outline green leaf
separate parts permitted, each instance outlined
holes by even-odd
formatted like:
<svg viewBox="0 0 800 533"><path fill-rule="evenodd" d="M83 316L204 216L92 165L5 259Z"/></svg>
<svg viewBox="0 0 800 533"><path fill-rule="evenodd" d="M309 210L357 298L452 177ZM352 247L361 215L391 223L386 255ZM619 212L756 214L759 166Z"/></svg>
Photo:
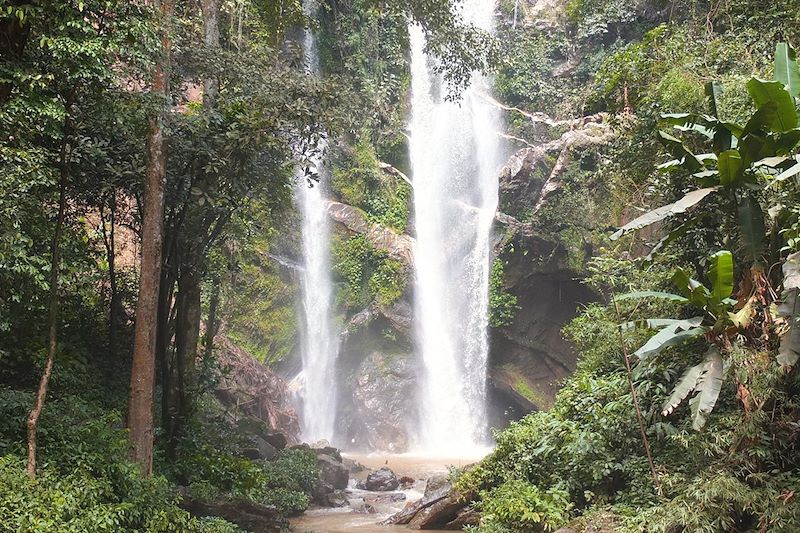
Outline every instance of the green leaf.
<svg viewBox="0 0 800 533"><path fill-rule="evenodd" d="M719 154L718 159L719 179L721 185L728 187L738 182L743 170L741 156L737 150L728 150Z"/></svg>
<svg viewBox="0 0 800 533"><path fill-rule="evenodd" d="M689 276L682 268L677 268L671 279L676 286L687 298L688 302L698 307L705 308L708 304L708 300L710 296L710 292L703 284Z"/></svg>
<svg viewBox="0 0 800 533"><path fill-rule="evenodd" d="M635 291L613 297L618 301L621 300L651 298L667 299L665 300L677 301L681 303L689 303L688 299L682 296L670 293L655 291Z"/></svg>
<svg viewBox="0 0 800 533"><path fill-rule="evenodd" d="M687 396L697 390L696 396L690 402L694 419L693 424L694 429L699 430L705 425L706 419L713 409L720 394L724 369L722 358L716 346L711 346L707 351L703 362L687 369L674 388L670 396L662 406L662 415L667 416L673 412Z"/></svg>
<svg viewBox="0 0 800 533"><path fill-rule="evenodd" d="M711 346L706 354L703 369L697 381L696 389L699 393L692 399L691 404L693 415L693 428L699 431L704 427L707 417L712 411L718 399L721 389L723 377L723 363L722 358L716 346Z"/></svg>
<svg viewBox="0 0 800 533"><path fill-rule="evenodd" d="M734 283L733 258L732 253L726 250L722 250L712 255L710 259L711 263L709 271L709 278L712 284L711 297L714 301L721 302L732 294Z"/></svg>
<svg viewBox="0 0 800 533"><path fill-rule="evenodd" d="M699 159L677 138L663 131L658 131L658 137L659 139L673 156L681 161L681 164L691 172L695 172L702 168L703 166Z"/></svg>
<svg viewBox="0 0 800 533"><path fill-rule="evenodd" d="M781 82L792 97L800 96L800 70L797 63L795 50L788 43L782 42L776 44L775 58L774 65L775 79Z"/></svg>
<svg viewBox="0 0 800 533"><path fill-rule="evenodd" d="M737 215L743 242L749 258L754 264L760 264L764 249L764 240L766 231L763 211L756 199L748 195L740 201L737 207Z"/></svg>
<svg viewBox="0 0 800 533"><path fill-rule="evenodd" d="M662 415L667 416L671 414L689 394L695 390L698 381L704 366L704 362L687 369L673 389L672 393L662 406Z"/></svg>
<svg viewBox="0 0 800 533"><path fill-rule="evenodd" d="M778 118L778 108L776 102L768 101L759 107L755 113L751 117L748 121L742 133L742 136L761 131L770 131Z"/></svg>
<svg viewBox="0 0 800 533"><path fill-rule="evenodd" d="M633 353L642 360L650 356L658 353L665 348L678 345L701 336L707 331L707 327L695 327L685 330L672 326L668 326L660 331L649 339L646 344Z"/></svg>
<svg viewBox="0 0 800 533"><path fill-rule="evenodd" d="M719 107L718 103L723 91L723 85L716 81L706 82L704 89L711 113L715 117L719 118L719 112L718 114Z"/></svg>
<svg viewBox="0 0 800 533"><path fill-rule="evenodd" d="M780 81L767 81L756 78L752 78L747 84L747 89L759 109L768 102L775 102L777 113L773 122L770 126L771 130L775 132L786 132L797 127L797 116L793 98Z"/></svg>
<svg viewBox="0 0 800 533"><path fill-rule="evenodd" d="M645 227L680 213L684 212L701 201L707 196L718 189L716 187L710 187L692 191L676 202L660 207L641 216L626 224L611 236L612 241L618 239L627 232Z"/></svg>
<svg viewBox="0 0 800 533"><path fill-rule="evenodd" d="M656 329L671 326L678 328L687 329L698 326L703 322L703 316L687 319L662 319L658 318L652 319L644 319L626 322L620 325L623 331L627 331L631 329Z"/></svg>

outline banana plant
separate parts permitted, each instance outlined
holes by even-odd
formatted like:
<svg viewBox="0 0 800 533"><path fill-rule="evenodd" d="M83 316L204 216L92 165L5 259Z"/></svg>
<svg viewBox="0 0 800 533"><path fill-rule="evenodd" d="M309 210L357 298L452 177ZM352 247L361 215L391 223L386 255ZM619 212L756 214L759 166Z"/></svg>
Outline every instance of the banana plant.
<svg viewBox="0 0 800 533"><path fill-rule="evenodd" d="M669 319L661 318L628 322L621 325L623 331L635 328L658 329L634 354L644 361L670 346L675 346L703 336L711 343L702 362L687 369L662 407L663 416L671 414L690 393L696 393L690 401L694 429L702 429L719 396L724 375L725 366L721 353L728 345L729 339L739 327L747 327L748 315L736 310L737 300L732 298L734 286L734 272L733 257L730 251L723 250L711 255L708 276L711 283L710 288L691 278L682 268L676 271L672 279L680 294L655 291L638 291L617 296L616 301L649 298L659 298L686 304L703 310L703 314L687 319Z"/></svg>
<svg viewBox="0 0 800 533"><path fill-rule="evenodd" d="M688 192L678 201L655 209L627 223L612 235L612 241L625 234L687 211L710 196L724 194L739 225L749 260L756 265L761 264L765 238L765 216L754 194L766 186L771 186L800 175L800 156L795 153L800 141L796 100L800 94L800 74L794 49L786 43L776 45L775 64L775 80L752 79L747 82L747 89L757 109L744 126L721 119L718 113L718 97L722 88L715 82L705 86L711 114L672 113L662 115L663 120L678 132L700 134L711 146L711 152L696 155L681 139L665 131L658 132L659 139L674 158L660 166L661 170L681 169L689 171L696 180L697 188ZM656 246L655 251L682 233L694 222L692 217L671 232Z"/></svg>

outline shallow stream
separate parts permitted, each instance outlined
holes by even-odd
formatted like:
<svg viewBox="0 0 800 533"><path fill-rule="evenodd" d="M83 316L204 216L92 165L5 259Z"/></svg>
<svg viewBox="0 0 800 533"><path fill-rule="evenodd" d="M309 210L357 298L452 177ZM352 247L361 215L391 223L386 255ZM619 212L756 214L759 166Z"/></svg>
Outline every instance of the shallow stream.
<svg viewBox="0 0 800 533"><path fill-rule="evenodd" d="M478 461L484 453L476 453L468 457L426 457L409 454L396 455L386 454L359 455L355 454L342 455L359 462L371 471L385 466L391 468L398 477L407 476L415 479L413 486L406 490L398 490L393 493L403 492L405 499L401 501L371 502L376 499L391 493L374 492L355 489L355 482L367 475L368 471L351 475L349 492L353 499L360 498L368 499L375 509L376 513L364 514L355 512L350 506L339 508L312 508L303 515L291 520L292 531L296 533L341 533L358 532L381 533L395 533L411 530L404 526L379 524L384 520L404 507L406 503L415 501L422 497L428 477L447 473L449 466L462 467Z"/></svg>

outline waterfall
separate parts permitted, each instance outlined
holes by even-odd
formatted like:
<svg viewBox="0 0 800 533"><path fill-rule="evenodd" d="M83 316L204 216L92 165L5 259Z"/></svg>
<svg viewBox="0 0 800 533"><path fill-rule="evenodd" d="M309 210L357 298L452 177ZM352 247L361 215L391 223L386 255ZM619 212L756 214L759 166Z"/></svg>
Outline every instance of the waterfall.
<svg viewBox="0 0 800 533"><path fill-rule="evenodd" d="M458 103L445 100L446 88L435 68L435 60L424 53L425 39L421 29L415 25L410 27L412 86L412 108L410 154L413 178L416 239L415 250L415 329L417 346L422 362L420 381L417 444L421 450L440 453L467 452L487 443L488 435L486 412L486 376L488 353L488 321L489 277L491 266L490 236L498 199L497 173L502 164L498 134L500 115L480 94L489 92L489 81L480 74L474 74L470 86ZM462 7L465 20L485 30L492 31L494 2L490 0L467 0Z"/></svg>
<svg viewBox="0 0 800 533"><path fill-rule="evenodd" d="M335 364L338 353L338 341L331 324L331 312L333 300L333 288L330 265L330 228L324 194L327 173L320 156L312 156L310 163L311 169L319 178L318 182L310 184L303 172L297 174L295 198L302 214L302 236L304 268L300 271L303 313L301 346L303 391L302 395L302 435L305 441L313 442L322 439L330 441L334 438L334 427L336 412L336 391ZM310 75L319 75L319 64L315 39L311 30L306 30L304 47L306 63ZM316 8L309 1L304 4L307 13L313 13Z"/></svg>

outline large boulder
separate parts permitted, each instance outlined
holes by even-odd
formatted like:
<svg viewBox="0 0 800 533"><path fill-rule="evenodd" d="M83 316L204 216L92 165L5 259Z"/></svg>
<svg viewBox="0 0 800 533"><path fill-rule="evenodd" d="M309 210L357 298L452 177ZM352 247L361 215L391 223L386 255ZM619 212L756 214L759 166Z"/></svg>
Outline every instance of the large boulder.
<svg viewBox="0 0 800 533"><path fill-rule="evenodd" d="M391 491L395 490L399 487L400 483L397 477L393 471L387 467L384 467L370 473L367 477L364 485L367 490L374 491Z"/></svg>
<svg viewBox="0 0 800 533"><path fill-rule="evenodd" d="M470 510L466 502L470 500L455 492L449 482L439 477L430 480L423 497L415 502L406 505L404 509L386 519L383 523L388 524L407 525L413 529L447 529L449 524L457 525L462 520L466 523L474 523L475 518L469 515L463 516Z"/></svg>
<svg viewBox="0 0 800 533"><path fill-rule="evenodd" d="M349 480L349 471L347 467L343 465L341 461L337 461L335 458L328 455L321 454L317 456L317 463L320 470L320 480L334 489L343 489L347 488Z"/></svg>

